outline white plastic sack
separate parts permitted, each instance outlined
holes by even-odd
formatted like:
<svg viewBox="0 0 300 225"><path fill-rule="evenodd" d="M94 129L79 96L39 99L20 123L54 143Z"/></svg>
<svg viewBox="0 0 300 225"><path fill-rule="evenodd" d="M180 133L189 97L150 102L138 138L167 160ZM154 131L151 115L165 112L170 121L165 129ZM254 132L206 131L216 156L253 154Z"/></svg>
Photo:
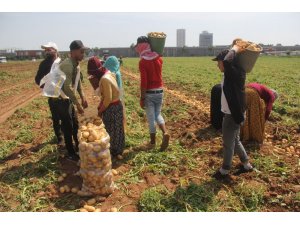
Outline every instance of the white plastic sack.
<svg viewBox="0 0 300 225"><path fill-rule="evenodd" d="M51 68L51 71L41 80L40 85L40 86L44 85L42 92L42 95L48 97L59 97L62 93L61 89L66 79L66 77L65 73L61 71L59 67L59 62L62 60L59 58L57 58L54 62Z"/></svg>

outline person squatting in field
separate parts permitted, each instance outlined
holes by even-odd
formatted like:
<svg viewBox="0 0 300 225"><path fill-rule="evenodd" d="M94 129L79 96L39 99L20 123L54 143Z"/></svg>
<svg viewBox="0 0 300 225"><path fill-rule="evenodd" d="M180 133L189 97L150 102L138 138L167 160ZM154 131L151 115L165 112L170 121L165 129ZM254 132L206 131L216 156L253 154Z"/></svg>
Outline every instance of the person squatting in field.
<svg viewBox="0 0 300 225"><path fill-rule="evenodd" d="M138 53L140 55L139 68L141 78L140 87L141 92L140 101L140 105L146 112L149 128L150 135L150 139L149 148L155 147L156 143L156 122L163 133L163 137L160 149L162 151L166 150L169 144L170 135L167 132L164 119L161 114L162 105L163 101L163 89L162 70L162 66L163 62L161 56L155 52L152 52L150 46L148 37L142 36L137 39L137 43L135 49Z"/></svg>
<svg viewBox="0 0 300 225"><path fill-rule="evenodd" d="M264 85L257 83L248 83L245 88L246 102L246 116L244 124L241 127L241 141L252 141L256 142L260 144L263 143L264 137L265 123L269 116L271 112L274 101L279 97L276 91L272 89L270 89ZM217 84L212 88L211 93L211 122L213 126L218 130L222 127L222 119L224 114L221 110L221 95L222 89L221 84Z"/></svg>
<svg viewBox="0 0 300 225"><path fill-rule="evenodd" d="M255 141L259 143L263 143L265 131L265 121L269 118L273 105L274 101L279 97L276 91L268 88L264 85L257 83L250 83L246 85L246 108L247 106L246 115L246 119L244 124L241 129L241 133L242 141Z"/></svg>
<svg viewBox="0 0 300 225"><path fill-rule="evenodd" d="M230 179L229 173L232 165L232 161L235 151L238 155L242 164L239 172L249 172L253 170L253 166L249 163L249 159L243 145L240 140L240 128L245 119L245 112L246 108L245 97L245 82L246 74L244 70L237 65L236 56L241 50L236 44L229 50L225 50L218 54L212 61L217 61L217 65L220 71L224 73L222 82L221 105L221 109L224 114L222 127L223 143L223 166L212 176L219 180Z"/></svg>
<svg viewBox="0 0 300 225"><path fill-rule="evenodd" d="M58 56L58 49L57 45L53 42L48 42L48 43L41 46L42 50L43 48L45 52L45 59L40 63L35 79L36 84L43 88L44 84L41 85L41 81L51 70L52 69L59 64L61 60ZM63 138L61 121L59 117L59 114L54 104L55 98L49 96L48 100L48 104L50 109L53 127L55 135L56 136L58 145L61 146L63 145Z"/></svg>

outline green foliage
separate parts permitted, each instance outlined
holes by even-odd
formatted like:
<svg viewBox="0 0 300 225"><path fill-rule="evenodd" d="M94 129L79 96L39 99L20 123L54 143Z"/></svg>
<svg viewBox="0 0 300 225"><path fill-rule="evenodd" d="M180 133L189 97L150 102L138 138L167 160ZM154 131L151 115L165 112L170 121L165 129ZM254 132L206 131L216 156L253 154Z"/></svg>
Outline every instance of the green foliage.
<svg viewBox="0 0 300 225"><path fill-rule="evenodd" d="M286 57L275 57L262 56L258 60L252 72L247 75L247 82L258 82L278 91L280 98L274 103L274 111L282 116L286 120L291 117L296 122L300 117L300 87L300 57L294 57L290 58ZM174 86L187 95L191 92L196 93L202 93L209 97L211 88L216 84L221 82L221 73L218 69L215 62L211 61L211 57L191 57L187 58L181 57L165 57L163 67L163 75L165 83L168 85ZM134 72L138 72L138 58L126 58L125 66Z"/></svg>
<svg viewBox="0 0 300 225"><path fill-rule="evenodd" d="M239 198L243 206L243 211L258 211L263 204L264 202L263 200L264 194L267 189L264 185L256 182L251 181L253 182L247 183L241 183L236 186L234 190L234 192Z"/></svg>
<svg viewBox="0 0 300 225"><path fill-rule="evenodd" d="M138 206L141 211L172 212L202 212L211 211L211 206L213 206L215 195L220 187L220 183L214 183L208 182L200 185L192 183L185 187L178 187L173 193L168 190L163 186L159 186L147 189L142 194Z"/></svg>

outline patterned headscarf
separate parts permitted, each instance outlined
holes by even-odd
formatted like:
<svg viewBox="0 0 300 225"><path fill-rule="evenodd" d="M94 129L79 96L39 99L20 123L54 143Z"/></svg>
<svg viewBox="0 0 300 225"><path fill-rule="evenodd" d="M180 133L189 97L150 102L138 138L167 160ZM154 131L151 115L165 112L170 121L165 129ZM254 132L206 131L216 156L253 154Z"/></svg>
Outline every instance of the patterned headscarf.
<svg viewBox="0 0 300 225"><path fill-rule="evenodd" d="M140 57L146 60L152 60L158 57L159 56L156 52L152 52L151 49L150 44L148 43L138 43L136 47L135 48L138 53L139 53Z"/></svg>

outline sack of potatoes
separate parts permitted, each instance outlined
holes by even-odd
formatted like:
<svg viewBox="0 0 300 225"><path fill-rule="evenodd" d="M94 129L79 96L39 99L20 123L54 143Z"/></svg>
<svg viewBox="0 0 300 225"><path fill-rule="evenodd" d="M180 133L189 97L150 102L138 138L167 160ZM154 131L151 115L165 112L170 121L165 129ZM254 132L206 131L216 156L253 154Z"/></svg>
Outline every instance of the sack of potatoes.
<svg viewBox="0 0 300 225"><path fill-rule="evenodd" d="M79 147L80 165L80 169L79 173L83 179L82 189L77 193L82 196L97 195L107 195L111 194L114 190L114 184L112 178L111 165L112 167L111 157L109 148L110 146L109 142L110 138L108 134L105 129L105 127L100 118L88 118L83 120L78 132Z"/></svg>

